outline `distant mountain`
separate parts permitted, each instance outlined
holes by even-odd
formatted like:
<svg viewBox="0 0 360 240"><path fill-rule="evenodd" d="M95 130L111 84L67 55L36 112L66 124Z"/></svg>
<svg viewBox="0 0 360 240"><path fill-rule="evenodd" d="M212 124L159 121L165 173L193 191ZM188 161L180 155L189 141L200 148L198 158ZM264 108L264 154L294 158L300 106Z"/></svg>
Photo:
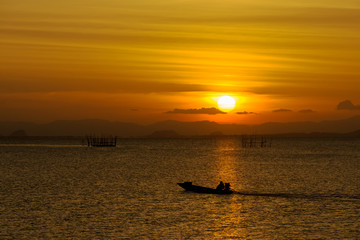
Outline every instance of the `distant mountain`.
<svg viewBox="0 0 360 240"><path fill-rule="evenodd" d="M358 130L356 131L344 134L344 136L349 137L353 137L360 138L360 130Z"/></svg>
<svg viewBox="0 0 360 240"><path fill-rule="evenodd" d="M48 124L40 125L39 134L42 135L58 136L60 134L63 136L81 136L90 134L94 134L98 135L102 134L107 135L116 135L120 137L123 136L125 137L142 135L144 131L143 126L138 125L133 123L115 122L97 119L85 119L87 120L69 121L55 121Z"/></svg>
<svg viewBox="0 0 360 240"><path fill-rule="evenodd" d="M225 135L256 134L286 134L290 133L294 134L327 133L332 133L339 134L350 133L356 136L360 128L360 115L351 118L333 121L311 122L293 122L285 123L271 122L258 125L230 124L219 124L215 122L206 121L190 122L184 122L169 120L147 125L141 125L133 123L116 122L97 119L91 119L71 121L67 120L56 121L46 124L37 124L26 122L0 122L0 135L7 136L20 129L24 131L30 136L83 136L88 134L107 135L115 135L121 137L143 137L156 133L155 135L168 133L166 134L188 136L211 135L213 133L221 133Z"/></svg>
<svg viewBox="0 0 360 240"><path fill-rule="evenodd" d="M176 132L172 130L164 130L162 131L156 131L148 136L146 137L151 138L178 138L182 136L180 135Z"/></svg>
<svg viewBox="0 0 360 240"><path fill-rule="evenodd" d="M26 131L22 130L18 130L14 131L14 132L10 134L10 136L15 137L23 137L27 136L27 135Z"/></svg>
<svg viewBox="0 0 360 240"><path fill-rule="evenodd" d="M286 133L295 133L293 132L302 133L321 132L325 132L344 133L354 131L360 129L360 115L342 120L329 121L315 122L300 122L278 123L267 123L257 126L256 129L259 132L263 134Z"/></svg>
<svg viewBox="0 0 360 240"><path fill-rule="evenodd" d="M38 128L38 125L34 123L26 122L0 122L0 135L7 136L12 135L13 132L20 130L20 129L25 131L27 134L28 135L32 135L35 133L37 133L36 129Z"/></svg>

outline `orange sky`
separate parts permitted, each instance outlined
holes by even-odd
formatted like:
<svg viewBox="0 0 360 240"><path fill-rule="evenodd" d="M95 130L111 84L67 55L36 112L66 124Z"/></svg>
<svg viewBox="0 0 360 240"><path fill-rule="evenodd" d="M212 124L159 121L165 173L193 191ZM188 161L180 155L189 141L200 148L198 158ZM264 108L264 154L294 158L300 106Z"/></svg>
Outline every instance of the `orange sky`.
<svg viewBox="0 0 360 240"><path fill-rule="evenodd" d="M0 122L8 120L46 122L59 119L70 120L90 118L147 123L169 119L188 121L204 120L239 123L260 123L270 121L314 121L338 119L360 114L360 2L356 0L285 1L245 0L137 0L129 1L107 0L98 1L92 0L53 1L37 0L2 0L0 4ZM216 99L223 95L233 96L237 101L236 109L226 114L199 114L169 113L176 109L186 110L217 107ZM336 110L338 103L348 99L354 104L353 109Z"/></svg>

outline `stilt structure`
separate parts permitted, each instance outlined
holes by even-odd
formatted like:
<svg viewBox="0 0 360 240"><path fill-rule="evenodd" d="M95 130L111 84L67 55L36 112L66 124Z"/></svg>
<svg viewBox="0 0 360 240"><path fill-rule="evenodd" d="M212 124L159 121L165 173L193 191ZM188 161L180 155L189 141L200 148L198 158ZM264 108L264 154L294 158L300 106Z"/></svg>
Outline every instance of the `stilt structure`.
<svg viewBox="0 0 360 240"><path fill-rule="evenodd" d="M91 136L86 136L87 141L87 145L90 147L116 147L117 141L117 137L115 136L106 136L108 137L101 136L101 137L93 135L89 135Z"/></svg>
<svg viewBox="0 0 360 240"><path fill-rule="evenodd" d="M267 138L263 136L251 135L242 135L241 137L242 147L245 148L261 147L262 148L267 147L271 147L272 143L272 139L267 139Z"/></svg>

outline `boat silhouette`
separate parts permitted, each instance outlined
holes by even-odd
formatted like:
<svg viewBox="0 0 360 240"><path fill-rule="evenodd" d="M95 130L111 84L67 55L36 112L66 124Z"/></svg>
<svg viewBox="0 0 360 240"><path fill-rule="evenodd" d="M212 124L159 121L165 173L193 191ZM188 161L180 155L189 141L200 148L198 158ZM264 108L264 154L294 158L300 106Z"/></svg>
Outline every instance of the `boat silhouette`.
<svg viewBox="0 0 360 240"><path fill-rule="evenodd" d="M195 192L198 193L215 194L232 194L233 192L232 190L228 189L219 190L219 189L205 187L201 186L193 185L192 182L185 182L181 183L177 183L179 186L183 188L187 191Z"/></svg>

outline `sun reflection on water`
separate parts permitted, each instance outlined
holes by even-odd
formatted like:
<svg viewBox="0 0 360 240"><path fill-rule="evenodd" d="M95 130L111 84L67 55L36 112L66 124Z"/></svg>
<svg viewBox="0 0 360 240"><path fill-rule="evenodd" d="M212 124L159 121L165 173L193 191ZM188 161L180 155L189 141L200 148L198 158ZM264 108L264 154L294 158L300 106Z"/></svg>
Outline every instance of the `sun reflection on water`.
<svg viewBox="0 0 360 240"><path fill-rule="evenodd" d="M220 205L213 210L214 218L218 220L213 225L214 238L225 239L229 238L246 239L250 234L248 227L240 227L249 223L248 215L244 206L244 201L243 196L236 194L225 196L219 196L212 204ZM225 137L216 139L214 154L215 158L214 158L216 169L216 174L214 174L214 180L232 183L231 184L231 189L236 190L241 189L242 176L243 176L242 172L245 170L242 166L241 162L244 151L241 147L240 139L234 138L227 138Z"/></svg>
<svg viewBox="0 0 360 240"><path fill-rule="evenodd" d="M241 153L240 144L237 138L220 138L216 140L216 147L214 151L215 158L215 162L217 167L217 176L218 181L229 182L231 183L233 188L235 183L239 183L240 181L239 177L240 175L238 174L241 169L239 169L239 165L237 162Z"/></svg>

